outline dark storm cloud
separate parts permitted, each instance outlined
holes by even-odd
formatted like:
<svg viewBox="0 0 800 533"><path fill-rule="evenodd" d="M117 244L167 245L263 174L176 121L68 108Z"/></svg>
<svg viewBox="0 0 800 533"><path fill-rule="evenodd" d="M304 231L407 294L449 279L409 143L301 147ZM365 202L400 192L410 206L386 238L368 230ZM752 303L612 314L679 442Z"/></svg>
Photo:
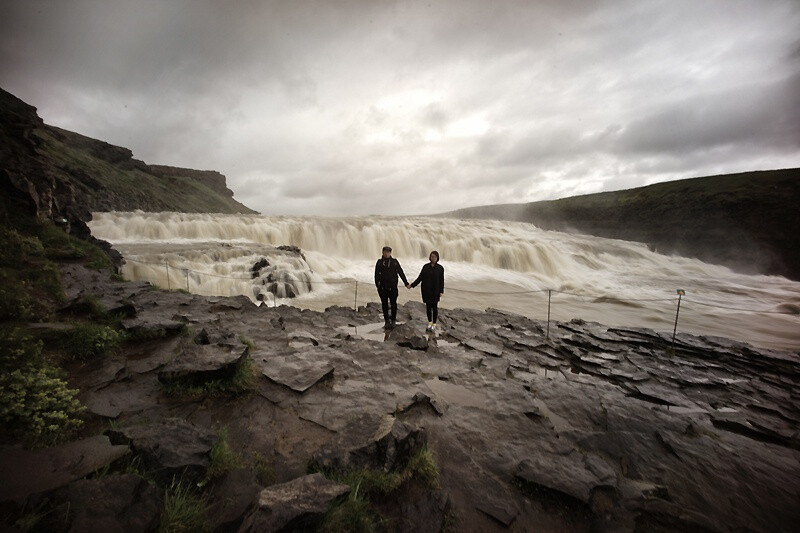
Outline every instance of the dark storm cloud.
<svg viewBox="0 0 800 533"><path fill-rule="evenodd" d="M36 106L46 122L131 148L137 158L152 162L220 170L241 201L266 213L348 214L437 212L467 205L545 199L714 173L800 165L800 4L793 0L661 1L588 2L573 0L487 2L483 0L378 2L363 0L342 1L84 0L0 0L0 86Z"/></svg>

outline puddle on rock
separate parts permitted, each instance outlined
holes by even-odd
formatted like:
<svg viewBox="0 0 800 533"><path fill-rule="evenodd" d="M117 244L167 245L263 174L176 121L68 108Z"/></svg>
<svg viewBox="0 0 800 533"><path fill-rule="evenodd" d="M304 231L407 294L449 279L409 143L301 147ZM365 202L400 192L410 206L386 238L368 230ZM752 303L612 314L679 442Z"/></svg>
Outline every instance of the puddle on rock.
<svg viewBox="0 0 800 533"><path fill-rule="evenodd" d="M476 407L483 407L487 404L484 396L470 390L465 387L437 379L426 380L425 383L439 398L452 405L456 405Z"/></svg>
<svg viewBox="0 0 800 533"><path fill-rule="evenodd" d="M341 326L335 329L343 333L369 340L382 342L389 339L391 334L391 330L385 330L383 322L379 322L356 326Z"/></svg>

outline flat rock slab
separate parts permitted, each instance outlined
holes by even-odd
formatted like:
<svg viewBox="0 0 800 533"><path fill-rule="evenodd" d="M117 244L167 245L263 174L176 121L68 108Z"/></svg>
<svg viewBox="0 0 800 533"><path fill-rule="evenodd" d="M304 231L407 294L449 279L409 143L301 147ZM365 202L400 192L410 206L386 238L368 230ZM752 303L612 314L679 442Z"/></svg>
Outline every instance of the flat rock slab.
<svg viewBox="0 0 800 533"><path fill-rule="evenodd" d="M549 454L524 460L519 464L515 477L538 488L558 492L588 505L594 488L601 486L617 487L615 471L600 458L593 456L585 456L576 450L568 454Z"/></svg>
<svg viewBox="0 0 800 533"><path fill-rule="evenodd" d="M84 404L91 413L108 418L116 418L125 413L139 412L158 403L162 390L155 377L151 375L132 381L114 383L99 390L90 391L81 396Z"/></svg>
<svg viewBox="0 0 800 533"><path fill-rule="evenodd" d="M387 415L378 417L363 414L344 428L312 458L312 464L325 468L344 470L355 468L365 468L378 469L389 472L414 452L423 446L426 437L422 430Z"/></svg>
<svg viewBox="0 0 800 533"><path fill-rule="evenodd" d="M24 501L29 495L54 489L81 478L121 458L130 452L128 445L113 445L108 437L99 435L52 448L36 450L25 450L18 448L4 448L0 454L0 472L2 472L2 483L0 483L0 501Z"/></svg>
<svg viewBox="0 0 800 533"><path fill-rule="evenodd" d="M135 453L141 454L147 466L153 468L159 478L168 482L174 477L184 477L198 480L204 476L210 462L209 454L218 437L212 432L179 418L168 418L157 424L127 427L105 432L113 443L129 445Z"/></svg>
<svg viewBox="0 0 800 533"><path fill-rule="evenodd" d="M95 532L127 531L154 531L158 526L163 506L161 491L148 483L145 479L138 475L128 474L126 475L110 476L87 480L78 480L57 491L52 499L60 506L53 516L45 519L61 519L54 529L60 530L66 525L69 531Z"/></svg>
<svg viewBox="0 0 800 533"><path fill-rule="evenodd" d="M501 357L503 353L503 349L502 345L494 344L473 338L462 341L463 345L473 349L495 357Z"/></svg>
<svg viewBox="0 0 800 533"><path fill-rule="evenodd" d="M303 393L317 383L332 376L334 372L334 366L326 360L316 360L300 353L287 356L280 356L274 357L265 362L262 372L264 376L274 382L285 386L297 392Z"/></svg>
<svg viewBox="0 0 800 533"><path fill-rule="evenodd" d="M128 318L120 322L125 330L132 333L140 333L157 331L162 330L167 332L174 333L181 331L186 324L182 321L158 317L145 317Z"/></svg>
<svg viewBox="0 0 800 533"><path fill-rule="evenodd" d="M222 345L198 345L192 344L185 347L182 352L165 366L158 374L160 380L166 382L189 378L200 380L208 380L229 377L234 374L237 369L248 355L249 351L248 347L242 345L238 346Z"/></svg>
<svg viewBox="0 0 800 533"><path fill-rule="evenodd" d="M311 530L324 515L334 501L350 492L349 486L334 482L317 473L301 477L289 482L267 488L260 493L252 511L244 520L239 530L241 532L261 532L268 533L280 531Z"/></svg>

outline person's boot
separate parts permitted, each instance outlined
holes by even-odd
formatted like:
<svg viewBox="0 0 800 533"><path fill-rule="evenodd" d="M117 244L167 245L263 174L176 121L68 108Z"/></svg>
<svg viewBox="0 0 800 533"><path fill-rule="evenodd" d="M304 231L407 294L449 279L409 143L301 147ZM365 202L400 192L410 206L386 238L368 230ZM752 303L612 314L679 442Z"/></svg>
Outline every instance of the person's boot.
<svg viewBox="0 0 800 533"><path fill-rule="evenodd" d="M390 329L394 329L396 326L396 320L394 319L392 319L390 323Z"/></svg>
<svg viewBox="0 0 800 533"><path fill-rule="evenodd" d="M387 319L385 319L384 329L391 329L391 324L389 320Z"/></svg>

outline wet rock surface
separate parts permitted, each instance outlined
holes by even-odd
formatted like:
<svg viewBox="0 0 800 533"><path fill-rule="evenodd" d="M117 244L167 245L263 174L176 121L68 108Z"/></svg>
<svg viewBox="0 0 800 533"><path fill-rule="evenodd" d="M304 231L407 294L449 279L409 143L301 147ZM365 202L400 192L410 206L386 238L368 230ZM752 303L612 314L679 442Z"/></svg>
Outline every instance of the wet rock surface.
<svg viewBox="0 0 800 533"><path fill-rule="evenodd" d="M540 531L793 530L800 519L800 354L758 348L726 339L678 334L673 348L671 335L645 329L616 328L580 321L548 324L500 311L442 310L438 334L425 334L425 306L411 302L399 308L397 329L384 332L379 303L353 310L336 306L320 313L289 307L255 306L240 298L210 298L107 281L94 283L95 290L117 295L132 305L141 324L180 322L193 334L162 337L134 347L75 378L96 416L116 417L124 443L139 451L159 449L164 468L194 466L201 473L218 429L227 428L231 446L251 465L256 453L272 466L276 490L256 493L252 480L229 481L224 493L240 495L221 521L247 529L270 513L279 513L291 525L306 502L318 512L336 498L322 479L306 486L309 464L341 468L360 466L389 471L425 443L440 471L437 490L422 498L403 493L385 510L402 531L430 530L430 523L449 524L456 531ZM244 349L243 338L252 343L254 392L231 399L177 399L166 396L157 377L189 351L206 346ZM190 455L186 460L168 461L165 448ZM415 335L424 339L427 350L406 345ZM63 274L64 280L79 280L85 273Z"/></svg>
<svg viewBox="0 0 800 533"><path fill-rule="evenodd" d="M349 493L349 486L328 480L321 474L311 474L293 480L289 482L264 489L260 494L252 512L247 516L239 530L241 532L266 532L311 530L325 513L333 501Z"/></svg>

